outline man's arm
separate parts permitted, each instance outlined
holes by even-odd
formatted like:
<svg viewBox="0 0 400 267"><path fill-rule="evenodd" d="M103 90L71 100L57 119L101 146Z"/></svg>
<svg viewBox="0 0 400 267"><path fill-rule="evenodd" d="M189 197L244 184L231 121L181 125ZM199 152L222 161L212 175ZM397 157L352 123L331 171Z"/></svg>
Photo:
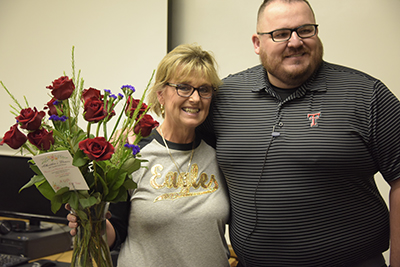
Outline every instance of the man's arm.
<svg viewBox="0 0 400 267"><path fill-rule="evenodd" d="M400 267L400 178L389 183L391 187L390 192L389 198L390 214L390 237L391 241L390 250L390 267Z"/></svg>

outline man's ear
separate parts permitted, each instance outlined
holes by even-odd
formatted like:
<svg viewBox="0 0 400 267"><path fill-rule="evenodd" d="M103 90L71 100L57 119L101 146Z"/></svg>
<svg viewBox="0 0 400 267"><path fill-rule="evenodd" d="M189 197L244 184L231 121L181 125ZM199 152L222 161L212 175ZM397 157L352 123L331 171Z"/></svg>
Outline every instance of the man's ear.
<svg viewBox="0 0 400 267"><path fill-rule="evenodd" d="M252 36L252 40L254 48L255 53L258 55L259 55L260 49L260 42L259 35L257 34L253 34Z"/></svg>

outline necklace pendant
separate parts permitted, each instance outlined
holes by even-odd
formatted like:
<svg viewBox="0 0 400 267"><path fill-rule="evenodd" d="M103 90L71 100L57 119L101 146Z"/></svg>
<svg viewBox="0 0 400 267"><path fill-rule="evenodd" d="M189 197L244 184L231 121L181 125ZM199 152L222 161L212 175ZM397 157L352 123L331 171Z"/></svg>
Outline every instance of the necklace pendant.
<svg viewBox="0 0 400 267"><path fill-rule="evenodd" d="M187 172L185 172L181 174L183 185L185 187L187 187L187 181L189 173Z"/></svg>

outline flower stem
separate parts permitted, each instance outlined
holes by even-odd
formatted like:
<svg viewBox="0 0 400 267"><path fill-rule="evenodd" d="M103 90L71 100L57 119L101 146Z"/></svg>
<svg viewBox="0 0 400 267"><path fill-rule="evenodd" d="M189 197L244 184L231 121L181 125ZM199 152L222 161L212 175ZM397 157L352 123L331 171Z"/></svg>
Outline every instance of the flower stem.
<svg viewBox="0 0 400 267"><path fill-rule="evenodd" d="M91 122L88 122L87 129L87 138L90 138Z"/></svg>
<svg viewBox="0 0 400 267"><path fill-rule="evenodd" d="M113 138L115 132L118 127L123 114L124 114L124 112L126 108L127 103L125 101L125 103L119 116L116 123L115 123L114 127L110 136L110 139ZM111 141L109 140L108 140L106 141Z"/></svg>
<svg viewBox="0 0 400 267"><path fill-rule="evenodd" d="M23 145L22 147L29 151L30 154L35 155L37 154L35 153L34 153L28 145L24 144Z"/></svg>
<svg viewBox="0 0 400 267"><path fill-rule="evenodd" d="M106 233L105 226L106 228L105 214L108 209L108 202L100 202L100 203L88 208L81 210L87 215L85 219L80 218L80 224L78 227L78 232L74 239L74 249L71 263L71 267L112 267L112 261L106 239Z"/></svg>

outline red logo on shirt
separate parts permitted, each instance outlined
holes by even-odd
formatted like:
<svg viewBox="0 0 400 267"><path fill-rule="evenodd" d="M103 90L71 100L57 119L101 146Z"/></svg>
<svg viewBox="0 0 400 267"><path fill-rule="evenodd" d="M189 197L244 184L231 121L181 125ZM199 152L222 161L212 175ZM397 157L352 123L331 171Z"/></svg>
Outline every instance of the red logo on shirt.
<svg viewBox="0 0 400 267"><path fill-rule="evenodd" d="M307 116L308 118L311 122L310 127L317 127L318 125L317 120L320 118L321 112L317 112L319 113L309 114Z"/></svg>

